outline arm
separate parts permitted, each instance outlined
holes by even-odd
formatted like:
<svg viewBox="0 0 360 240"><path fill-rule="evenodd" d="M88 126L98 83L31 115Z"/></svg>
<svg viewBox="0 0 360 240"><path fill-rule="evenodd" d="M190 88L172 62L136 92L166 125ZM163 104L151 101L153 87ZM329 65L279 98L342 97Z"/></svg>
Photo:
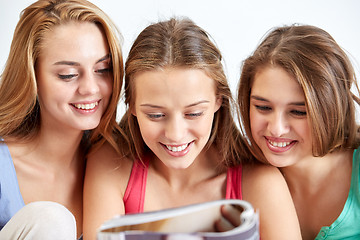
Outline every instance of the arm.
<svg viewBox="0 0 360 240"><path fill-rule="evenodd" d="M89 240L95 240L98 227L104 222L119 214L124 214L123 194L126 187L132 164L128 159L122 158L115 152L111 146L105 144L95 153L89 156L87 163L86 170L84 188L84 196L83 200L84 204L84 212L83 229L84 239Z"/></svg>
<svg viewBox="0 0 360 240"><path fill-rule="evenodd" d="M244 166L242 183L243 195L244 199L250 202L255 209L259 211L260 221L260 235L262 240L274 239L278 240L285 239L301 239L301 235L300 228L295 208L291 196L284 178L278 169L274 167L258 164L260 165L248 166Z"/></svg>

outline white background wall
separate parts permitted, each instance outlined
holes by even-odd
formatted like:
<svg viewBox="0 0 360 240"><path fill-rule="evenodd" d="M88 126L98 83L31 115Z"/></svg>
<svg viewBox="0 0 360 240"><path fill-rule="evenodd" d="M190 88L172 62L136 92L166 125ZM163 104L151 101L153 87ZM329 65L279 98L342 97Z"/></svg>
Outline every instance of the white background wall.
<svg viewBox="0 0 360 240"><path fill-rule="evenodd" d="M187 16L204 29L211 35L222 52L224 57L225 68L233 94L235 92L240 74L241 63L255 48L266 32L272 27L295 23L310 24L323 28L331 34L340 45L348 52L356 70L357 77L360 78L360 1L355 0L263 0L160 0L90 0L107 13L117 25L124 38L123 47L125 60L132 43L141 30L151 23L166 19L173 16ZM32 0L16 0L10 1L0 0L0 70L2 71L8 55L14 29L19 17L20 11L33 2ZM358 118L360 123L360 114ZM124 111L120 110L120 114Z"/></svg>

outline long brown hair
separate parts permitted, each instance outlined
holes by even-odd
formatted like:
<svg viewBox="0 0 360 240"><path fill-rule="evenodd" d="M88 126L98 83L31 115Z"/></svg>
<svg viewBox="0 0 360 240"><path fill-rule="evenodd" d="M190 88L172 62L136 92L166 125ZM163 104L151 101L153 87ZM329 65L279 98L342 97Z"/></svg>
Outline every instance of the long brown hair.
<svg viewBox="0 0 360 240"><path fill-rule="evenodd" d="M359 94L359 88L357 84L353 67L347 55L336 42L329 33L315 26L303 25L293 25L273 29L265 38L251 56L244 61L238 90L238 102L241 114L242 124L249 139L252 151L259 158L264 160L262 153L255 143L251 132L249 114L251 89L255 74L261 69L268 66L276 66L282 68L297 80L304 92L306 100L307 114L312 133L314 156L323 156L332 151L343 148L355 148L360 145L359 134L359 127L356 122L355 113L355 103L360 104L359 98L350 91L352 86Z"/></svg>
<svg viewBox="0 0 360 240"><path fill-rule="evenodd" d="M149 26L142 31L134 42L125 65L125 102L128 108L120 124L127 134L128 138L128 145L122 145L123 151L133 158L141 158L149 150L142 139L136 117L131 114L131 110L134 104L135 92L134 75L139 72L156 70L168 67L175 67L199 69L203 70L207 75L215 81L216 91L217 96L222 97L222 104L219 110L215 114L211 134L206 147L214 145L219 152L221 157L220 161L226 165L235 165L248 159L247 152L244 148L243 139L232 117L232 108L233 100L223 68L222 63L222 56L219 50L211 40L206 32L201 28L188 19L177 19L173 18L169 20L156 23Z"/></svg>

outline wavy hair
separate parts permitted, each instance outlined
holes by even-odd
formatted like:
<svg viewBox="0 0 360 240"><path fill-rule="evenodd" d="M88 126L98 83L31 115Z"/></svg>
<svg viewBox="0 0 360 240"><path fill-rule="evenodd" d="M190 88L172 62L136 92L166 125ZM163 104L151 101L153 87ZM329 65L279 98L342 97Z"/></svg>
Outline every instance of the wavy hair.
<svg viewBox="0 0 360 240"><path fill-rule="evenodd" d="M255 75L260 69L270 66L280 67L296 79L303 91L306 99L307 114L312 134L313 144L313 156L323 156L330 152L343 148L355 148L360 145L359 134L359 127L356 122L355 113L356 115L355 104L360 104L360 99L351 90L352 86L359 95L359 89L353 67L347 55L329 33L317 27L308 25L293 25L276 28L269 32L251 56L246 59L243 63L237 97L243 126L248 137L252 152L259 158L265 160L260 150L257 146L251 134L249 114L251 88Z"/></svg>
<svg viewBox="0 0 360 240"><path fill-rule="evenodd" d="M106 139L115 147L117 146L113 137L113 131L117 128L116 117L116 111L122 85L123 73L123 62L120 44L121 36L116 27L107 15L101 10L93 4L85 0L39 0L22 11L19 21L16 27L11 45L10 52L3 72L1 76L0 95L0 137L12 137L23 140L31 140L38 134L40 127L40 109L37 100L37 88L35 72L35 65L39 55L42 50L41 45L45 34L56 26L72 21L95 23L101 28L105 35L109 46L113 71L113 92L107 108L101 119L99 126L88 134L91 143L100 146Z"/></svg>
<svg viewBox="0 0 360 240"><path fill-rule="evenodd" d="M223 69L222 60L222 56L219 50L211 40L206 32L189 19L186 18L182 19L171 18L170 20L156 23L149 26L142 31L133 44L125 64L125 101L127 108L126 112L120 123L125 132L128 137L127 144L122 144L123 152L135 159L140 158L149 151L142 138L136 117L131 114L134 104L135 92L134 75L140 72L157 70L169 67L199 69L203 71L211 78L215 81L216 91L217 96L222 97L222 104L219 110L215 114L211 134L208 142L205 148L214 145L219 152L221 157L220 162L226 165L237 165L241 161L245 161L249 159L243 143L243 138L233 119L232 114L233 98Z"/></svg>

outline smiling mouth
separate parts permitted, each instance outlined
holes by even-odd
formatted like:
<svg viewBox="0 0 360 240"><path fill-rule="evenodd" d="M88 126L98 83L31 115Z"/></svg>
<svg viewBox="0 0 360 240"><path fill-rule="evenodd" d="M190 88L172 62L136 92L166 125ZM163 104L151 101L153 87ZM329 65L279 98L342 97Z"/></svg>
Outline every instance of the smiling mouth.
<svg viewBox="0 0 360 240"><path fill-rule="evenodd" d="M268 143L274 147L278 147L283 148L288 146L292 143L290 142L278 142L272 141L268 139L267 138Z"/></svg>
<svg viewBox="0 0 360 240"><path fill-rule="evenodd" d="M190 143L188 143L183 145L177 146L164 145L169 151L176 152L180 152L184 150L188 147Z"/></svg>
<svg viewBox="0 0 360 240"><path fill-rule="evenodd" d="M98 107L99 101L95 102L86 104L72 104L75 108L83 110L91 110L95 108L97 105Z"/></svg>

